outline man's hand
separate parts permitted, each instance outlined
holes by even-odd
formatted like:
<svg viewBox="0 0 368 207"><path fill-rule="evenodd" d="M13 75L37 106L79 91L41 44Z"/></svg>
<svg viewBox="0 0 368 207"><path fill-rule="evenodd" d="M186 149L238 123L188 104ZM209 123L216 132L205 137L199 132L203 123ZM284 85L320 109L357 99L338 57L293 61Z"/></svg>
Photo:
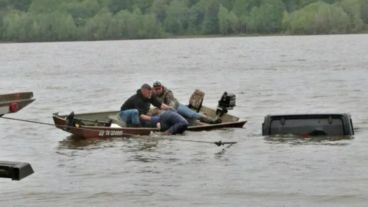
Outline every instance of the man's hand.
<svg viewBox="0 0 368 207"><path fill-rule="evenodd" d="M166 110L173 109L173 107L166 104L162 103L160 108L163 110Z"/></svg>
<svg viewBox="0 0 368 207"><path fill-rule="evenodd" d="M151 116L143 114L141 114L140 117L140 119L146 121L150 121L151 120Z"/></svg>

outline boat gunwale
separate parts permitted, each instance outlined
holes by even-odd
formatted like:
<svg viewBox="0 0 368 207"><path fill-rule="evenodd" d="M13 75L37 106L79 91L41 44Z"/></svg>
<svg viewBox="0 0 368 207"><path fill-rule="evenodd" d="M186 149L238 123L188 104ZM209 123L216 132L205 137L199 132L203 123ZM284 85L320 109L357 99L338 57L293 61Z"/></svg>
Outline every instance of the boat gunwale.
<svg viewBox="0 0 368 207"><path fill-rule="evenodd" d="M83 125L79 127L74 127L72 128L83 129L91 129L95 130L100 129L119 130L130 129L144 130L149 131L147 130L153 131L157 131L158 128L142 127L124 127L116 128L104 126L97 126ZM62 115L62 116L55 114L53 116L54 120L55 118L65 123L64 125L60 125L55 123L55 119L53 124L59 128L66 128L71 127L66 124L67 121L64 119L68 116L66 115ZM78 115L80 115L79 113Z"/></svg>
<svg viewBox="0 0 368 207"><path fill-rule="evenodd" d="M212 124L209 124L205 123L201 125L188 126L188 130L193 129L198 129L203 128L224 126L228 125L239 124L243 123L242 127L246 122L247 124L247 120L242 120L240 121L235 121ZM159 128L143 127L125 127L115 128L100 126L94 126L84 125L79 128L89 128L98 129L96 128L105 129L137 129L141 130L142 129L149 130L149 129L157 131L158 130L154 130ZM104 112L88 113L84 113L76 114L76 116L83 115L91 115L109 113L114 113L119 111L106 111ZM65 118L69 115L59 115L58 113L54 113L53 116L58 118L66 123L66 122Z"/></svg>
<svg viewBox="0 0 368 207"><path fill-rule="evenodd" d="M94 131L98 131L102 130L107 131L122 131L125 136L135 136L144 135L142 136L148 135L152 132L159 132L160 130L159 128L137 127L122 127L116 128L112 127L102 126L82 125L78 127L70 126L67 125L67 121L66 119L68 115L59 115L59 113L53 113L54 125L58 128L75 135L84 137L85 138L91 138L92 136L84 134L89 130ZM210 124L204 123L200 125L196 125L188 126L187 131L207 131L219 129L230 128L242 128L248 122L246 120L236 121L231 121L214 124ZM94 115L109 114L113 114L119 111L102 111L104 112L99 112L85 113L75 114L75 118L78 119L78 116ZM93 122L99 120L87 120ZM102 136L105 137L115 137L113 136ZM100 121L100 123L104 123L104 121ZM234 117L236 116L230 115Z"/></svg>

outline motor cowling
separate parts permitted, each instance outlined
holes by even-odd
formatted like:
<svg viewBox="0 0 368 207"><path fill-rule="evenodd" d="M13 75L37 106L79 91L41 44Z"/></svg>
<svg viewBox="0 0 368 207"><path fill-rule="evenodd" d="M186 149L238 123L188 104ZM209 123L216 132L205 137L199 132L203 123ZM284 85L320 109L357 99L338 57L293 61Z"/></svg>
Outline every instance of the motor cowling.
<svg viewBox="0 0 368 207"><path fill-rule="evenodd" d="M225 113L227 113L228 110L232 110L236 105L236 98L235 94L229 93L225 91L222 96L218 102L217 112L216 113L221 116Z"/></svg>

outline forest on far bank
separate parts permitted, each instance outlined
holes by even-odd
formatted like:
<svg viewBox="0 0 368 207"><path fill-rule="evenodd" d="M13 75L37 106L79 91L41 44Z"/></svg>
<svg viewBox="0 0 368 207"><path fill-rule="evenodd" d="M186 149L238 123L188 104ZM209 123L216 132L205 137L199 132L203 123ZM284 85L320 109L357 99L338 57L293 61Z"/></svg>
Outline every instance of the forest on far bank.
<svg viewBox="0 0 368 207"><path fill-rule="evenodd" d="M152 38L160 38L190 35L232 35L255 34L325 34L362 33L368 31L368 0L0 0L0 41L24 42L31 41L62 41L85 40L133 39Z"/></svg>

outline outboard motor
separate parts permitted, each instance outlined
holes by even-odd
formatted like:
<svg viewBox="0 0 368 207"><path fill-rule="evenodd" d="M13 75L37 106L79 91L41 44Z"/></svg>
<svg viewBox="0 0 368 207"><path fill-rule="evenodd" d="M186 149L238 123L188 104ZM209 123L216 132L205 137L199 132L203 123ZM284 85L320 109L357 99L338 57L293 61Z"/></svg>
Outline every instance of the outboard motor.
<svg viewBox="0 0 368 207"><path fill-rule="evenodd" d="M72 112L66 117L67 123L67 125L70 126L74 127L76 123L75 124L74 115L75 115L74 112Z"/></svg>
<svg viewBox="0 0 368 207"><path fill-rule="evenodd" d="M73 127L80 128L78 127L85 124L80 120L74 118L75 116L74 112L72 112L66 117L67 123L68 126Z"/></svg>
<svg viewBox="0 0 368 207"><path fill-rule="evenodd" d="M232 110L236 105L236 98L235 94L224 92L221 98L218 102L217 112L216 110L216 112L217 116L221 117L224 114L228 112L228 110Z"/></svg>

